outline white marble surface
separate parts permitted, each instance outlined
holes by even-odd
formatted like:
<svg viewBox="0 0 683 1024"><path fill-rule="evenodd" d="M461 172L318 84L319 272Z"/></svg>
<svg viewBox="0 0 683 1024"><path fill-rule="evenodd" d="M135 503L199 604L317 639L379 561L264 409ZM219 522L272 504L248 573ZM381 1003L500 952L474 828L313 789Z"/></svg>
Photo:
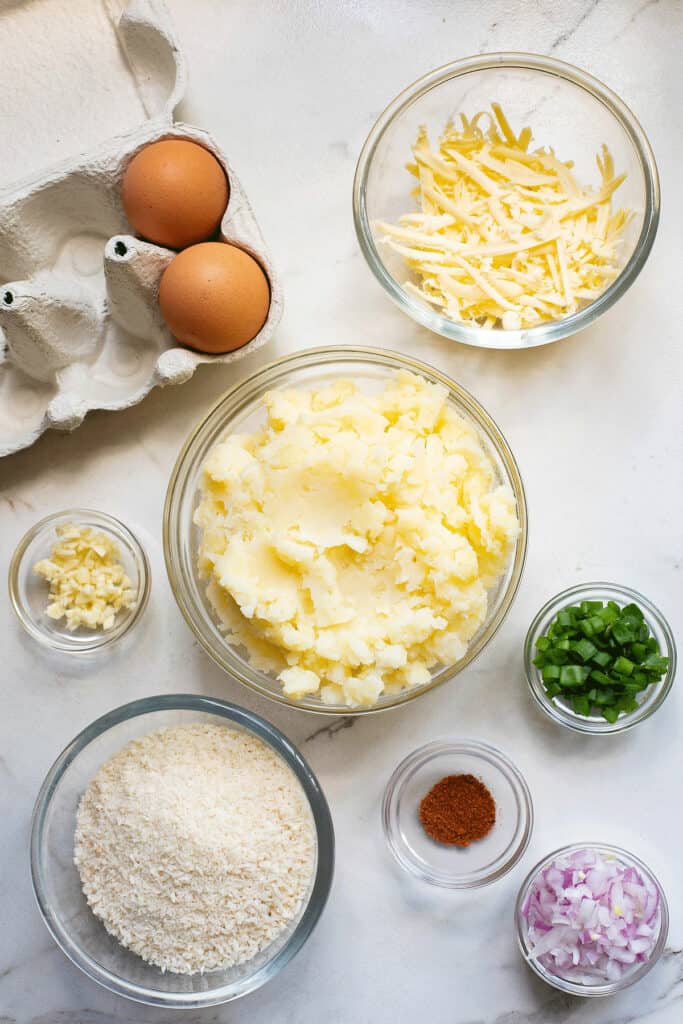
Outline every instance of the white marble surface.
<svg viewBox="0 0 683 1024"><path fill-rule="evenodd" d="M677 685L663 711L629 735L607 740L577 737L546 722L532 707L521 672L521 643L530 618L542 601L560 588L588 578L619 579L644 591L665 611L679 637L683 634L681 606L681 256L683 126L681 122L683 6L676 0L549 0L332 2L172 0L171 7L192 74L182 117L210 129L235 162L284 277L287 310L280 331L265 353L236 367L205 367L184 387L158 392L125 414L93 414L73 436L46 435L30 450L0 463L0 569L4 575L14 543L40 515L78 503L100 508L127 520L146 542L154 572L152 602L134 643L85 668L48 659L21 633L4 598L0 604L3 661L1 733L0 1022L8 1024L107 1024L112 1021L158 1023L172 1016L109 995L79 973L54 946L32 903L27 852L31 807L41 779L58 752L84 725L114 705L151 693L189 690L239 701L272 719L300 744L326 788L337 829L338 864L330 903L311 941L279 979L235 1005L182 1016L195 1024L295 1024L432 1021L436 1024L677 1024L683 1017L683 888L680 881L682 693ZM495 641L461 678L404 710L339 725L254 699L212 665L195 644L172 600L163 567L159 524L166 481L180 442L208 404L231 382L271 356L305 346L359 342L385 346L420 355L463 382L497 418L517 455L527 485L531 519L528 566L516 604ZM353 233L350 196L355 157L376 115L400 88L428 69L465 54L493 49L533 49L580 63L620 93L641 118L659 161L664 197L662 226L648 267L619 306L583 335L542 350L503 353L462 348L417 329L386 300L364 265ZM535 980L521 962L514 943L510 909L519 883L533 861L559 844L593 837L625 845L651 863L668 892L673 916L668 951L644 983L614 999L588 1002L564 998ZM524 860L500 883L471 896L448 895L408 881L391 862L380 832L379 801L386 777L400 758L418 744L447 733L476 736L502 746L525 772L535 799L536 829Z"/></svg>

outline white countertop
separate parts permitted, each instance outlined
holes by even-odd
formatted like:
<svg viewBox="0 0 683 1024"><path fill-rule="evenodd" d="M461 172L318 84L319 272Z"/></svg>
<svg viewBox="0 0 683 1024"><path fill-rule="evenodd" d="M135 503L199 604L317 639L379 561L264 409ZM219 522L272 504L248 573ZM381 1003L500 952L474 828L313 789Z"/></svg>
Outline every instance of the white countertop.
<svg viewBox="0 0 683 1024"><path fill-rule="evenodd" d="M0 462L0 574L22 532L46 513L80 504L112 512L139 532L154 563L151 604L133 643L85 669L48 658L22 633L4 598L0 606L3 651L1 736L0 1017L2 1024L96 1024L169 1021L172 1016L110 995L80 974L53 944L32 902L27 850L31 809L40 782L58 752L86 724L113 706L153 693L190 690L239 702L273 720L302 748L326 790L336 825L338 860L328 908L308 945L276 980L237 1004L181 1015L195 1024L362 1024L422 1020L442 1024L677 1024L683 1018L683 887L681 883L681 687L675 687L663 711L628 735L612 738L582 738L547 722L532 706L522 673L521 646L529 620L546 598L567 585L594 578L624 582L649 595L682 637L681 601L681 260L683 126L681 122L683 9L677 0L518 0L287 2L172 0L171 7L191 73L183 119L209 128L235 163L283 276L287 308L281 328L266 352L233 367L203 367L187 385L154 393L134 410L92 414L73 435L47 434L31 449ZM304 346L361 343L400 349L428 360L468 387L501 425L521 465L530 509L530 551L521 590L503 629L476 663L451 684L397 712L337 723L256 699L220 672L198 648L173 601L161 557L161 511L169 469L188 430L226 386L269 358ZM663 180L663 218L651 260L632 290L598 325L563 343L526 352L481 351L458 346L419 330L387 300L363 263L351 223L351 185L357 153L378 112L402 87L430 68L476 51L530 49L576 62L609 84L635 110L651 140ZM570 1000L534 979L517 954L510 915L521 878L539 857L561 844L593 838L625 845L651 864L668 893L672 914L668 951L645 981L615 999ZM525 773L535 801L536 829L524 859L504 880L473 895L447 894L407 880L393 864L382 839L378 809L385 780L397 762L416 745L449 733L479 737L502 747Z"/></svg>

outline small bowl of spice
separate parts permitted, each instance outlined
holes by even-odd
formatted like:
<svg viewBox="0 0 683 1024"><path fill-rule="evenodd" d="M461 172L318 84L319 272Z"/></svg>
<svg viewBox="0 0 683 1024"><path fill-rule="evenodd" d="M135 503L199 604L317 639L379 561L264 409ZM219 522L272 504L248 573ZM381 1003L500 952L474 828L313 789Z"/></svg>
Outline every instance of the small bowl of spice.
<svg viewBox="0 0 683 1024"><path fill-rule="evenodd" d="M21 624L35 640L55 650L70 653L93 652L122 637L140 618L148 601L150 586L150 568L145 552L137 539L125 525L110 515L89 509L75 508L48 516L33 526L19 542L11 561L8 578L10 601Z"/></svg>
<svg viewBox="0 0 683 1024"><path fill-rule="evenodd" d="M579 996L604 996L616 993L640 980L657 962L666 944L669 919L666 899L659 883L648 867L635 856L618 847L606 844L584 843L564 847L553 852L534 867L521 886L515 911L518 941L523 957L538 976L561 991Z"/></svg>
<svg viewBox="0 0 683 1024"><path fill-rule="evenodd" d="M527 847L533 827L533 807L529 789L519 770L501 751L483 742L467 739L433 741L415 750L398 765L387 784L382 805L382 822L389 849L401 867L418 878L431 884L452 889L476 888L498 880L516 864Z"/></svg>
<svg viewBox="0 0 683 1024"><path fill-rule="evenodd" d="M676 647L672 632L662 613L643 595L625 586L606 583L587 583L565 590L546 603L533 620L526 637L524 653L526 674L532 698L553 721L579 732L598 734L623 732L649 717L662 705L672 686L676 670Z"/></svg>

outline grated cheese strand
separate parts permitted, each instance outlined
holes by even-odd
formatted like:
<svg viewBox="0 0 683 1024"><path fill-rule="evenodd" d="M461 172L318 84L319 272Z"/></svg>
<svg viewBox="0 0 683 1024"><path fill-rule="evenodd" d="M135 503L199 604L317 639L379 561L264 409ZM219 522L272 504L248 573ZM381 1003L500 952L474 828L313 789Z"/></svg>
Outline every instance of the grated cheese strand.
<svg viewBox="0 0 683 1024"><path fill-rule="evenodd" d="M474 325L517 330L566 316L598 297L618 275L623 235L633 215L629 209L612 210L612 197L627 175L616 175L612 156L605 145L595 157L601 181L597 188L581 185L572 173L573 161L561 161L551 149L528 150L533 135L527 126L516 136L500 105L492 102L490 111L481 111L469 119L461 113L459 128L449 122L436 148L431 147L425 127L419 131L408 170L417 179L416 196L420 209L402 215L396 224L377 222L381 242L403 257L415 277L404 285L409 292L454 319Z"/></svg>

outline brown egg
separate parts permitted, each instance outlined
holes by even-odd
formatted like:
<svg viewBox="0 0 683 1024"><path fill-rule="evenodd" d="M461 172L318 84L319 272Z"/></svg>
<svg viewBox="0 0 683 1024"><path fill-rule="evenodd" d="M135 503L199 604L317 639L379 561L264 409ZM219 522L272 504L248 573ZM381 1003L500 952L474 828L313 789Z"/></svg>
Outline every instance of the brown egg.
<svg viewBox="0 0 683 1024"><path fill-rule="evenodd" d="M189 347L211 354L230 352L243 346L258 334L267 317L270 303L270 290L268 280L260 265L247 253L231 244L210 242L193 246L178 254L163 273L160 285L159 300L162 316L175 337Z"/></svg>
<svg viewBox="0 0 683 1024"><path fill-rule="evenodd" d="M138 152L127 167L122 184L122 200L126 216L136 232L144 238L154 243L176 249L204 241L216 233L228 203L229 187L223 167L210 152L196 143L181 139L166 139L149 145Z"/></svg>

